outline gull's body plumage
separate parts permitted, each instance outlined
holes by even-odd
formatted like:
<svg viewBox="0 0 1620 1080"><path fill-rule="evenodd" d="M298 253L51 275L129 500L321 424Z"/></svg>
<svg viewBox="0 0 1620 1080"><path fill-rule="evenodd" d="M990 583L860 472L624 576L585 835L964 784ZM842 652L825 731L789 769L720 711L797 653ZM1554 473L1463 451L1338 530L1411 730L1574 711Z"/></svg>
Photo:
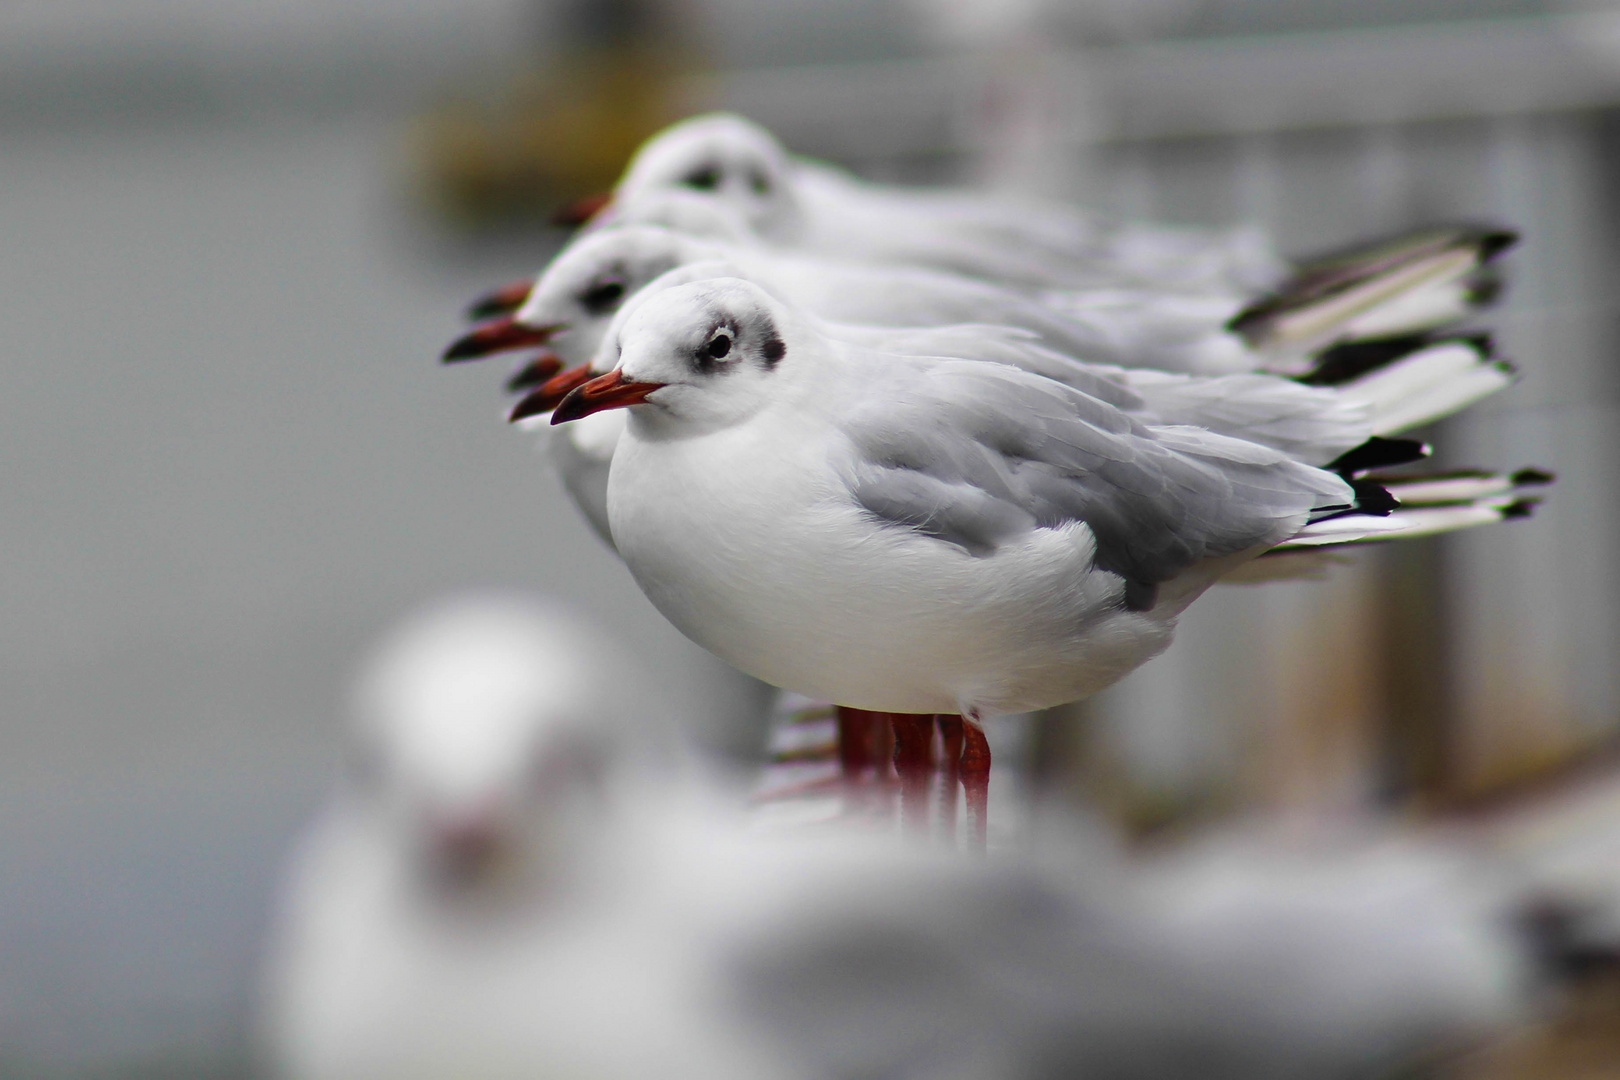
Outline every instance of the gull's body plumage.
<svg viewBox="0 0 1620 1080"><path fill-rule="evenodd" d="M1278 450L1185 426L1154 426L1064 385L996 364L868 352L819 334L757 287L724 278L663 289L627 312L617 334L622 378L667 383L634 413L615 453L607 493L612 536L645 593L683 632L745 671L783 687L864 709L980 715L1039 708L1084 696L1119 677L1166 647L1177 614L1226 570L1290 537L1315 517L1350 508L1356 498L1340 477L1300 464ZM669 335L697 334L704 319L735 328L740 355L746 334L782 333L786 351L778 366L738 358L726 373L707 379L682 373Z"/></svg>

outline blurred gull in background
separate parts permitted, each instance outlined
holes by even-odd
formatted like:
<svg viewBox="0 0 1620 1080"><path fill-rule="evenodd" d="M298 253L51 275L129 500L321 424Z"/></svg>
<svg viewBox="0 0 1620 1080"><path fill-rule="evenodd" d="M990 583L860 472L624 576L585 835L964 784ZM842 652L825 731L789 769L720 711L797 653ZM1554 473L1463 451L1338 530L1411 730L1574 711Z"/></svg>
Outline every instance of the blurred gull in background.
<svg viewBox="0 0 1620 1080"><path fill-rule="evenodd" d="M951 191L895 188L863 182L840 170L790 155L768 131L737 115L715 114L683 121L645 143L631 161L599 219L610 224L621 206L633 214L637 201L675 188L708 192L737 209L751 228L767 241L835 257L921 265L1026 286L1066 287L1144 284L1183 289L1258 290L1279 284L1287 265L1246 230L1230 234L1158 226L1112 225L1067 207Z"/></svg>
<svg viewBox="0 0 1620 1080"><path fill-rule="evenodd" d="M279 1075L300 1080L430 1077L752 1078L1297 1077L1380 1076L1526 1015L1533 974L1499 895L1480 885L1460 849L1391 843L1304 854L1278 849L1163 856L1136 870L1077 832L1043 850L979 860L844 829L761 834L724 792L656 761L620 687L631 659L588 639L575 617L549 604L484 596L432 610L390 640L363 681L351 737L356 754L323 816L296 853L269 956L265 1034Z"/></svg>

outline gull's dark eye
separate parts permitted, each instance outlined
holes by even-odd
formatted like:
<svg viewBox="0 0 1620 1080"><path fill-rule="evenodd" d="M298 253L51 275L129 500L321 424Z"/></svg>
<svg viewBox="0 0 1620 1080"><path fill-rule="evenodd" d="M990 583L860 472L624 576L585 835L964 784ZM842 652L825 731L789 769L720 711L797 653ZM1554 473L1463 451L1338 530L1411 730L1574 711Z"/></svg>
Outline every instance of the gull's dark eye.
<svg viewBox="0 0 1620 1080"><path fill-rule="evenodd" d="M623 298L626 290L623 282L616 280L607 280L593 285L579 297L580 302L590 313L598 315L607 313L613 310Z"/></svg>
<svg viewBox="0 0 1620 1080"><path fill-rule="evenodd" d="M705 164L688 173L681 182L686 186L697 190L710 191L716 190L719 186L721 181L721 171L719 167L713 164Z"/></svg>
<svg viewBox="0 0 1620 1080"><path fill-rule="evenodd" d="M722 359L729 354L732 343L730 336L722 333L710 340L705 349L705 355L712 359Z"/></svg>
<svg viewBox="0 0 1620 1080"><path fill-rule="evenodd" d="M753 190L756 194L763 196L768 194L771 188L770 178L762 171L757 169L750 172L750 183Z"/></svg>

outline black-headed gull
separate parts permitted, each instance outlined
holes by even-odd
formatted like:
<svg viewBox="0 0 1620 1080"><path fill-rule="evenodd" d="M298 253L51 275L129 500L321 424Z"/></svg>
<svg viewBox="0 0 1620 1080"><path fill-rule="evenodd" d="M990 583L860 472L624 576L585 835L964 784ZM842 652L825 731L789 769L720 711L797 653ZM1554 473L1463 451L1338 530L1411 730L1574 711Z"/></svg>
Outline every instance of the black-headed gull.
<svg viewBox="0 0 1620 1080"><path fill-rule="evenodd" d="M1422 280L1424 307L1445 306L1457 317L1479 300L1478 289L1490 290L1490 279L1475 272L1513 239L1513 233L1493 227L1453 226L1402 234L1386 244L1361 245L1290 267L1252 228L1222 232L1144 224L1108 223L1067 206L960 191L896 187L866 182L824 164L794 157L763 127L736 115L711 114L682 121L649 140L633 157L597 223L642 219L638 207L671 191L698 193L724 205L766 241L843 258L931 266L1007 284L1047 287L1147 286L1152 289L1240 296L1273 291L1274 305L1251 313L1243 329L1275 345L1307 327L1296 317L1281 318L1302 302L1317 310L1331 296L1338 305L1362 303L1398 266L1409 287Z"/></svg>
<svg viewBox="0 0 1620 1080"><path fill-rule="evenodd" d="M1242 301L1221 297L1198 297L1140 289L1056 294L1045 300L991 283L923 268L887 266L785 252L689 236L672 229L650 225L628 225L586 234L565 249L541 274L511 317L475 328L445 351L450 362L543 343L570 368L590 360L613 315L635 294L670 268L702 262L724 261L822 317L847 323L912 327L978 323L1018 327L1039 334L1048 346L1094 362L1205 374L1261 370L1272 358L1226 327L1243 309ZM535 382L532 372L518 378L519 385Z"/></svg>
<svg viewBox="0 0 1620 1080"><path fill-rule="evenodd" d="M673 190L695 191L727 204L765 241L850 258L926 265L994 280L1034 286L1141 284L1248 291L1273 287L1287 277L1287 266L1250 230L1222 233L1161 227L1114 227L1068 207L1019 201L960 191L898 188L866 183L829 166L791 155L766 128L734 114L708 114L679 122L647 141L633 157L596 222L610 224L622 215L634 215L637 202Z"/></svg>
<svg viewBox="0 0 1620 1080"><path fill-rule="evenodd" d="M1208 393L1206 381L1150 373L1146 383L1184 396L1154 413L1131 388L1083 370L1064 383L1001 364L870 349L821 332L812 320L751 282L718 277L648 291L623 313L603 348L618 366L571 391L552 415L557 424L616 409L632 410L613 455L606 500L612 539L645 593L679 629L735 666L771 684L854 709L885 714L966 716L964 764L989 760L977 720L1074 701L1108 685L1167 647L1177 614L1215 581L1278 545L1374 533L1397 500L1353 474L1416 457L1413 446L1375 442L1380 406L1400 410L1404 394L1421 386L1430 403L1455 399L1447 356L1421 357L1374 376L1388 393L1352 398L1275 379L1285 409L1248 414L1264 393ZM1478 378L1478 357L1463 351L1458 384ZM1512 512L1506 500L1490 516Z"/></svg>
<svg viewBox="0 0 1620 1080"><path fill-rule="evenodd" d="M666 192L653 203L682 209L591 233L571 244L536 281L502 288L473 305L475 315L506 316L477 327L446 350L446 361L474 358L560 338L571 339L572 363L583 362L606 319L641 287L670 267L702 260L727 259L757 279L771 280L822 316L845 321L912 326L984 321L1024 327L1045 335L1049 344L1099 362L1210 374L1265 369L1299 375L1310 371L1314 355L1341 342L1385 338L1430 330L1461 318L1493 293L1472 285L1482 265L1511 242L1506 233L1466 228L1428 227L1323 260L1271 296L1248 293L1196 293L1146 286L1046 290L1037 294L923 267L873 264L841 256L785 251L747 242L726 228L682 227L694 219L731 220L725 210ZM514 386L538 384L557 370L547 358L518 375Z"/></svg>
<svg viewBox="0 0 1620 1080"><path fill-rule="evenodd" d="M1498 915L1506 907L1454 869L1450 853L1335 851L1330 859L1174 858L1137 870L1094 848L971 860L865 833L761 833L723 797L642 768L618 733L624 653L585 642L574 616L505 599L454 603L412 624L378 656L359 699L355 758L326 812L296 853L270 945L264 1029L276 1074L294 1080L587 1077L603 1080L823 1080L851 1076L951 1080L990 1076L1323 1077L1382 1075L1453 1041L1489 1033L1523 1009L1527 958Z"/></svg>

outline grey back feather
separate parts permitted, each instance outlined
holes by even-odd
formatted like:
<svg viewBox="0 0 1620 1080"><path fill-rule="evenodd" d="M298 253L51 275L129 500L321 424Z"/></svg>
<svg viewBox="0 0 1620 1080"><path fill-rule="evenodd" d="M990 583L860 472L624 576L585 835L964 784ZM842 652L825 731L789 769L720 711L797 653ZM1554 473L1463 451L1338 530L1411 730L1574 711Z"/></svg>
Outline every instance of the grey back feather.
<svg viewBox="0 0 1620 1080"><path fill-rule="evenodd" d="M1307 386L1280 376L1256 373L1215 376L1196 376L1088 363L1049 348L1031 331L1010 327L970 324L892 331L880 346L886 351L936 358L968 357L1014 367L1054 380L1126 411L1149 424L1188 425L1277 449L1298 461L1321 467L1374 434L1373 409L1330 388Z"/></svg>
<svg viewBox="0 0 1620 1080"><path fill-rule="evenodd" d="M1004 367L958 359L886 365L898 384L849 413L842 425L856 452L848 480L855 501L880 521L938 539L981 557L1035 529L1084 521L1096 538L1095 565L1146 588L1168 580L1197 561L1283 540L1315 514L1350 507L1354 496L1339 477L1296 463L1278 450L1186 426L1150 426L1117 407L1062 384Z"/></svg>

